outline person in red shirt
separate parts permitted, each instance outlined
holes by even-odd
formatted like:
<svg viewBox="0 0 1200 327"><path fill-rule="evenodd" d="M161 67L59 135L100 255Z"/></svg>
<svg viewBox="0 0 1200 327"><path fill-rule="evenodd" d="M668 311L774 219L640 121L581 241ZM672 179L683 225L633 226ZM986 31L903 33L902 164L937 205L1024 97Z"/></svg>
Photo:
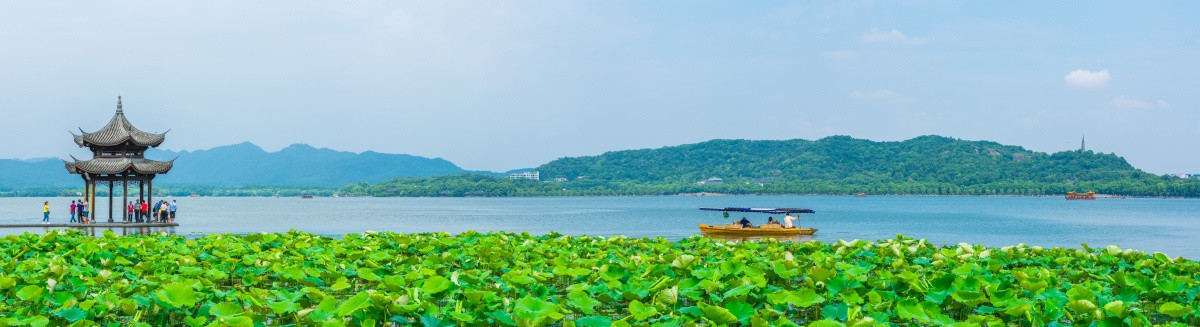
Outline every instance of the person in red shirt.
<svg viewBox="0 0 1200 327"><path fill-rule="evenodd" d="M140 210L141 212L141 217L143 219L147 219L149 218L148 213L149 215L149 207L147 203L143 202L142 202ZM141 218L138 222L142 222Z"/></svg>

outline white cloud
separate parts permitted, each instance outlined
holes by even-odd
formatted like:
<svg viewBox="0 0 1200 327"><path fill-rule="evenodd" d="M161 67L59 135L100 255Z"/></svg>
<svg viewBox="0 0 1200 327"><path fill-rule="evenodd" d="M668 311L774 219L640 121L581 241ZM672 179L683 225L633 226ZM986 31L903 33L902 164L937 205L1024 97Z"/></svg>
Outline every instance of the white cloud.
<svg viewBox="0 0 1200 327"><path fill-rule="evenodd" d="M885 43L909 45L921 45L926 43L925 39L917 37L909 37L899 30L893 29L889 31L882 31L877 28L872 28L870 32L865 34L861 38L862 42L867 43Z"/></svg>
<svg viewBox="0 0 1200 327"><path fill-rule="evenodd" d="M861 99L882 101L894 104L908 104L915 103L917 99L915 97L904 95L894 91L886 89L882 89L870 92L854 91L849 94L850 97L856 99Z"/></svg>
<svg viewBox="0 0 1200 327"><path fill-rule="evenodd" d="M1169 104L1165 101L1160 99L1154 103L1152 103L1138 99L1124 96L1118 96L1110 101L1111 106L1119 108L1148 110L1158 108L1164 109L1169 107Z"/></svg>
<svg viewBox="0 0 1200 327"><path fill-rule="evenodd" d="M824 56L830 59L842 61L850 61L855 60L859 57L858 53L852 50L844 50L842 51L830 51L822 53Z"/></svg>
<svg viewBox="0 0 1200 327"><path fill-rule="evenodd" d="M1079 87L1100 87L1105 86L1110 79L1110 75L1107 69L1103 69L1099 71L1094 72L1082 69L1078 69L1071 72L1064 77L1066 83L1072 86Z"/></svg>

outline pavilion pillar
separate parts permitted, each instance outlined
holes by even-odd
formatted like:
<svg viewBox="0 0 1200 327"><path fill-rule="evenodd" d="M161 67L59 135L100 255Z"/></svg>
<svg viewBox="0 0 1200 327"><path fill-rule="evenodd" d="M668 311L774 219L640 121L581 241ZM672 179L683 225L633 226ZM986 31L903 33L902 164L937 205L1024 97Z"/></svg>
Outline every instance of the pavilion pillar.
<svg viewBox="0 0 1200 327"><path fill-rule="evenodd" d="M122 222L128 222L130 218L128 214L128 190L129 192L128 183L128 175L122 176L123 188L123 204L121 208L122 216L123 217Z"/></svg>
<svg viewBox="0 0 1200 327"><path fill-rule="evenodd" d="M113 214L113 206L114 194L113 196L114 188L114 181L110 179L108 182L109 186L108 198L109 200L109 208L108 223L114 223Z"/></svg>
<svg viewBox="0 0 1200 327"><path fill-rule="evenodd" d="M140 204L139 204L138 208L135 208L135 215L140 221L143 217L143 213L141 210L141 204L147 203L145 200L145 181L144 177L140 177L139 182L139 200Z"/></svg>
<svg viewBox="0 0 1200 327"><path fill-rule="evenodd" d="M153 210L152 197L153 199L153 175L152 175L147 178L147 203L150 209Z"/></svg>

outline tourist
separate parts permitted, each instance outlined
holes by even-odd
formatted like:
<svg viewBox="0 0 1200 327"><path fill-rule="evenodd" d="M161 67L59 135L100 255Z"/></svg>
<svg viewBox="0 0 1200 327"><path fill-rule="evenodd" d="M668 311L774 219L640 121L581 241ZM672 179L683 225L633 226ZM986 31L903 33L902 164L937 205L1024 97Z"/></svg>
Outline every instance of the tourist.
<svg viewBox="0 0 1200 327"><path fill-rule="evenodd" d="M76 213L77 207L76 203L73 199L69 206L70 218L69 222L71 223L75 223L76 221Z"/></svg>
<svg viewBox="0 0 1200 327"><path fill-rule="evenodd" d="M43 222L45 224L47 224L49 220L50 210L50 206L47 200L44 204L43 211L44 215Z"/></svg>
<svg viewBox="0 0 1200 327"><path fill-rule="evenodd" d="M169 210L169 203L165 201L161 201L160 205L160 209L158 215L158 222L162 223L167 221L168 214Z"/></svg>
<svg viewBox="0 0 1200 327"><path fill-rule="evenodd" d="M778 224L778 222L774 220L772 216L769 216L767 221L766 224Z"/></svg>
<svg viewBox="0 0 1200 327"><path fill-rule="evenodd" d="M792 228L794 227L793 222L794 221L798 220L798 218L790 215L791 214L786 214L784 220L783 218L785 228Z"/></svg>
<svg viewBox="0 0 1200 327"><path fill-rule="evenodd" d="M80 221L82 223L90 223L89 216L90 211L89 204L87 201L82 201L84 202L81 202L82 207Z"/></svg>
<svg viewBox="0 0 1200 327"><path fill-rule="evenodd" d="M745 217L741 217L743 218L738 222L742 225L743 228L748 228L752 227L752 225L750 221Z"/></svg>
<svg viewBox="0 0 1200 327"><path fill-rule="evenodd" d="M122 220L128 222L133 221L134 209L134 203L130 203L127 205L125 218Z"/></svg>
<svg viewBox="0 0 1200 327"><path fill-rule="evenodd" d="M172 201L169 208L169 222L173 223L175 221L177 208L177 202L176 200L172 200Z"/></svg>
<svg viewBox="0 0 1200 327"><path fill-rule="evenodd" d="M151 216L148 222L157 222L161 205L161 200L160 202L156 202L154 206L153 204L152 211L150 212Z"/></svg>
<svg viewBox="0 0 1200 327"><path fill-rule="evenodd" d="M144 222L149 219L148 213L149 215L149 207L148 203L139 200L140 203L141 201L141 206L139 214L139 222Z"/></svg>

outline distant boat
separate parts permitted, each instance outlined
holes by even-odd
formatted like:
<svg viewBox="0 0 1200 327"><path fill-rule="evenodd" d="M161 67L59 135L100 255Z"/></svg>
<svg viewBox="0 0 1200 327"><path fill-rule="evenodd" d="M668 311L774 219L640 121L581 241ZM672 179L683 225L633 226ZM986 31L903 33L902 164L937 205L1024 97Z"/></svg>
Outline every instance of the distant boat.
<svg viewBox="0 0 1200 327"><path fill-rule="evenodd" d="M786 228L777 223L765 224L758 227L744 227L740 224L734 223L730 223L720 226L716 225L698 224L699 229L703 234L710 235L717 235L741 237L772 237L787 236L812 235L818 230L815 228L806 228L794 227ZM814 211L810 209L788 208L734 208L700 208L700 210L708 211L735 212L766 213L771 214L781 214L785 215L804 213L813 213Z"/></svg>
<svg viewBox="0 0 1200 327"><path fill-rule="evenodd" d="M861 193L862 192L858 193L855 193L854 196L857 197L865 197L868 195L865 193Z"/></svg>
<svg viewBox="0 0 1200 327"><path fill-rule="evenodd" d="M1077 193L1071 190L1065 197L1065 199L1070 200L1096 200L1096 194L1092 191L1085 193Z"/></svg>
<svg viewBox="0 0 1200 327"><path fill-rule="evenodd" d="M306 199L310 199L314 197L311 195L303 195L299 198Z"/></svg>
<svg viewBox="0 0 1200 327"><path fill-rule="evenodd" d="M189 196L190 197L196 198L194 197L200 197L200 195L198 194L194 193Z"/></svg>

